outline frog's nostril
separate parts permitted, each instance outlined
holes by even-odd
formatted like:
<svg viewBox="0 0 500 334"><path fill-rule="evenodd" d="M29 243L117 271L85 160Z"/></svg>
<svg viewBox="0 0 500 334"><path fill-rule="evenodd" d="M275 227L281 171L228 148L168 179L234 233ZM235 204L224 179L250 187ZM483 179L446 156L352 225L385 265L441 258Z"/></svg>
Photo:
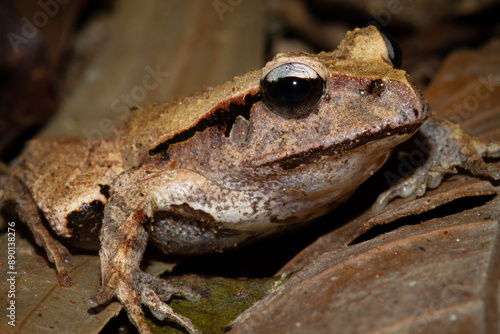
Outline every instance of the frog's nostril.
<svg viewBox="0 0 500 334"><path fill-rule="evenodd" d="M370 85L368 89L369 94L375 94L380 97L383 92L385 91L386 87L386 86L385 82L381 79L377 79L372 81L371 81Z"/></svg>

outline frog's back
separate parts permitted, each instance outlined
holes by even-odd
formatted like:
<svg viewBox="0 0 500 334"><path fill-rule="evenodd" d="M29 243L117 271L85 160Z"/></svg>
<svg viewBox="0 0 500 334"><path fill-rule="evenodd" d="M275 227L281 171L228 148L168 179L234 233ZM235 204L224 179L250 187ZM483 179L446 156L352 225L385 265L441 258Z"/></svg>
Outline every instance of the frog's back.
<svg viewBox="0 0 500 334"><path fill-rule="evenodd" d="M64 237L71 237L73 231L67 225L68 213L75 212L81 212L83 207L97 200L104 206L107 201L105 194L106 187L121 170L120 158L113 153L112 144L110 140L92 143L79 138L43 138L30 141L20 156L11 163L10 170L11 174L19 179L29 191L37 205L43 212L52 228L60 235Z"/></svg>
<svg viewBox="0 0 500 334"><path fill-rule="evenodd" d="M197 131L201 131L205 123L210 120L216 110L229 110L231 104L243 105L247 103L249 98L258 94L259 88L259 83L262 71L257 70L235 78L217 87L197 94L175 99L163 104L151 105L140 109L127 120L123 126L116 131L117 145L122 148L123 155L126 168L136 167L144 163L148 156L150 151L175 137L180 138L192 136Z"/></svg>

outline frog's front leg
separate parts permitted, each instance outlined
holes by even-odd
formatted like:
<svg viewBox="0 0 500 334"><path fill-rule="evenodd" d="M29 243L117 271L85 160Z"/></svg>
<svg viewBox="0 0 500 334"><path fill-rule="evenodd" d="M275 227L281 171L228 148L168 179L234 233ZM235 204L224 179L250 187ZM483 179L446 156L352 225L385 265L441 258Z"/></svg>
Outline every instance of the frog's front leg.
<svg viewBox="0 0 500 334"><path fill-rule="evenodd" d="M37 244L45 249L49 260L55 264L58 275L59 283L63 286L71 286L72 282L69 273L70 269L73 265L71 255L65 246L60 243L55 237L51 235L43 223L41 214L31 194L21 181L17 178L9 173L8 168L0 163L0 170L4 175L0 175L0 203L7 201L14 201L17 213L22 220L26 223L32 233Z"/></svg>
<svg viewBox="0 0 500 334"><path fill-rule="evenodd" d="M424 195L427 188L435 188L440 185L444 176L451 173L456 173L456 166L465 169L476 175L488 177L496 180L500 180L500 165L485 162L482 157L496 158L500 157L500 142L487 142L473 137L468 134L458 125L441 118L430 118L421 126L420 131L426 138L431 147L428 159L424 165L416 169L413 175L397 184L379 196L374 206L374 211L379 212L391 200L396 197L407 197L413 194L420 196Z"/></svg>
<svg viewBox="0 0 500 334"><path fill-rule="evenodd" d="M105 303L116 296L126 309L129 318L141 333L149 333L150 330L145 320L141 304L147 305L156 318L162 320L167 318L180 324L191 333L200 333L189 319L175 312L170 306L163 302L169 299L173 295L178 295L194 301L198 296L188 289L173 287L165 281L152 276L142 271L140 265L148 240L148 235L143 225L147 220L152 218L157 208L157 203L160 189L155 189L151 182L158 184L164 184L163 175L148 175L148 180L129 178L123 187L119 185L112 193L105 210L103 224L100 236L101 246L100 253L102 277L102 290L89 301L92 306L100 305ZM166 177L171 181L172 177L168 175Z"/></svg>

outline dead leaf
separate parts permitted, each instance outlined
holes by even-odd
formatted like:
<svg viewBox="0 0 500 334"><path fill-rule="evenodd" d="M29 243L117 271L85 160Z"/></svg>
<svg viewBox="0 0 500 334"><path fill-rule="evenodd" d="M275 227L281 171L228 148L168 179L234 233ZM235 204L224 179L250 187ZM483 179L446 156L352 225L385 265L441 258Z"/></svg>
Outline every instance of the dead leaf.
<svg viewBox="0 0 500 334"><path fill-rule="evenodd" d="M11 285L4 279L0 280L1 305L5 306L10 302L15 301L15 327L9 326L5 320L0 323L0 332L4 333L27 332L42 332L53 333L78 332L78 328L84 328L87 333L97 333L109 319L105 313L94 316L89 316L86 300L97 292L100 284L99 271L99 260L97 256L81 255L73 257L74 265L73 269L70 273L74 283L73 287L68 288L59 286L55 270L47 261L38 249L33 246L34 241L22 238L18 230L15 239L16 245L14 270L7 269L7 235L2 235L0 242L3 247L0 257L3 264L2 277L13 277L15 285L15 295L9 297L7 293ZM120 309L119 305L111 305L109 311L116 315ZM9 274L13 271L17 274Z"/></svg>
<svg viewBox="0 0 500 334"><path fill-rule="evenodd" d="M368 241L317 256L314 262L304 268L271 294L242 314L235 323L231 333L334 333L338 331L353 333L498 333L498 286L500 257L498 247L500 208L500 198L496 198L484 206L440 219L434 219L415 226L406 226Z"/></svg>
<svg viewBox="0 0 500 334"><path fill-rule="evenodd" d="M70 287L59 286L58 280L54 266L48 262L42 249L36 246L33 240L24 237L19 228L15 228L15 269L8 268L8 234L0 235L0 244L2 248L0 255L0 260L2 271L2 280L0 280L0 305L7 307L13 300L15 304L15 327L9 325L7 321L0 322L0 333L98 333L110 319L118 314L123 306L117 302L113 302L106 307L98 310L101 312L93 312L87 304L87 300L99 291L101 283L99 258L97 254L85 255L72 255L74 265L70 273L74 285ZM158 275L173 267L169 264L159 261L149 260L146 270L154 275ZM11 289L11 282L15 282L14 295L8 296ZM6 277L14 279L7 281Z"/></svg>

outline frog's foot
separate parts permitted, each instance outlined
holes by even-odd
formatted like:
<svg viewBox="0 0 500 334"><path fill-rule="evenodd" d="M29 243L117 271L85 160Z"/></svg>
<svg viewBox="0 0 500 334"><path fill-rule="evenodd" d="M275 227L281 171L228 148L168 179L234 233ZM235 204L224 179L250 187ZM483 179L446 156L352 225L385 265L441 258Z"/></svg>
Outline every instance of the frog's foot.
<svg viewBox="0 0 500 334"><path fill-rule="evenodd" d="M379 196L373 207L374 212L379 212L386 206L388 202L397 197L408 197L412 195L423 196L428 188L432 189L438 187L446 174L457 173L456 167L465 169L475 175L487 177L496 180L500 180L500 165L483 161L483 157L494 158L500 158L500 142L487 142L473 137L468 134L458 125L443 119L430 119L425 122L421 128L421 132L426 136L431 146L428 160L424 165L416 169L413 175L397 184Z"/></svg>
<svg viewBox="0 0 500 334"><path fill-rule="evenodd" d="M0 176L0 183L3 189L0 195L0 202L12 200L16 202L16 207L19 217L27 224L34 236L36 243L45 249L49 261L55 264L58 276L59 283L64 286L71 286L72 284L69 271L73 264L71 259L71 255L65 246L63 245L49 233L42 221L40 213L31 195L19 180L10 176Z"/></svg>
<svg viewBox="0 0 500 334"><path fill-rule="evenodd" d="M180 287L174 287L166 281L154 277L139 270L135 270L130 274L125 276L118 273L112 274L110 278L104 284L100 292L90 299L91 306L101 305L107 302L112 298L116 296L125 308L128 316L130 320L142 334L151 332L143 313L141 304L146 305L150 310L154 316L160 320L169 319L181 325L191 334L201 334L201 331L194 326L190 320L174 311L169 305L163 302L170 299L172 295L180 296L193 301L198 300L199 296L189 289Z"/></svg>

